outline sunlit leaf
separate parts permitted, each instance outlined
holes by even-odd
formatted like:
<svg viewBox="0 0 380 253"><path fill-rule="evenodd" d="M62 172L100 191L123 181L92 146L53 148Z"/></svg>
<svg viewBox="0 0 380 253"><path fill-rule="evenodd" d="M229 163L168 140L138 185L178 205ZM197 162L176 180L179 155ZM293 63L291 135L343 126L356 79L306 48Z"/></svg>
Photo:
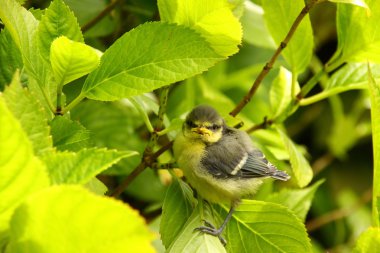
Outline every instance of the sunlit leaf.
<svg viewBox="0 0 380 253"><path fill-rule="evenodd" d="M380 63L380 35L378 23L378 18L380 14L380 1L374 0L366 0L366 4L370 10L349 4L338 4L337 17L338 45L337 51L329 63L332 69L338 66L344 62L368 62L366 61Z"/></svg>
<svg viewBox="0 0 380 253"><path fill-rule="evenodd" d="M52 42L57 38L61 36L65 36L70 39L74 41L83 42L83 37L79 26L76 18L70 10L64 3L63 0L54 0L46 10L39 24L37 34L38 32L38 44L41 54L45 61L50 62L50 47Z"/></svg>
<svg viewBox="0 0 380 253"><path fill-rule="evenodd" d="M354 248L353 253L360 253L377 252L378 249L380 249L380 229L377 227L371 227L361 235L358 239L356 243L356 247Z"/></svg>
<svg viewBox="0 0 380 253"><path fill-rule="evenodd" d="M101 172L105 170L121 159L125 157L136 155L136 152L118 152L115 150L111 150L95 148L84 149L76 153L74 152L57 152L49 154L43 157L47 167L51 180L53 184L84 184L89 182L94 177Z"/></svg>
<svg viewBox="0 0 380 253"><path fill-rule="evenodd" d="M88 76L82 90L82 95L93 99L102 100L113 100L138 95L184 79L199 73L207 69L223 58L217 55L208 45L208 44L201 36L191 29L181 26L156 22L144 24L125 34L114 43L103 55L100 66Z"/></svg>
<svg viewBox="0 0 380 253"><path fill-rule="evenodd" d="M229 223L226 230L227 248L228 252L237 252L241 253L258 252L310 252L311 246L305 227L301 222L289 209L277 204L267 202L248 200L244 200L239 206L235 212L233 217ZM227 211L220 209L221 217L225 217Z"/></svg>
<svg viewBox="0 0 380 253"><path fill-rule="evenodd" d="M329 0L327 1L338 3L343 3L356 5L364 8L368 8L368 7L365 1L363 0Z"/></svg>
<svg viewBox="0 0 380 253"><path fill-rule="evenodd" d="M188 26L202 34L210 44L213 49L220 55L225 57L233 54L238 51L238 45L241 43L242 33L241 25L238 20L233 14L230 8L229 3L225 0L195 0L189 1L173 0L159 0L158 4L161 20Z"/></svg>
<svg viewBox="0 0 380 253"><path fill-rule="evenodd" d="M6 252L18 253L25 252L57 253L76 252L91 252L95 253L106 252L154 252L151 242L153 236L148 230L142 218L136 211L116 200L95 195L78 186L54 186L33 195L19 207L12 219L10 236L11 240Z"/></svg>
<svg viewBox="0 0 380 253"><path fill-rule="evenodd" d="M19 123L7 107L1 95L0 97L0 123L1 127L0 136L0 197L0 242L2 241L2 237L9 226L9 222L14 210L28 195L50 185L44 164L33 154L33 147L26 134Z"/></svg>
<svg viewBox="0 0 380 253"><path fill-rule="evenodd" d="M371 102L371 114L372 132L373 154L374 170L373 175L374 179L373 184L373 194L374 196L373 201L376 203L373 203L373 220L374 224L379 225L380 222L378 218L380 212L378 208L377 210L378 204L376 202L380 196L380 88L379 84L375 82L371 73L371 68L368 63L368 74L369 82L368 80Z"/></svg>
<svg viewBox="0 0 380 253"><path fill-rule="evenodd" d="M51 64L56 82L59 84L64 85L89 73L95 69L99 64L100 60L100 56L98 52L93 48L83 43L73 41L64 36L61 36L53 41L51 45L50 58Z"/></svg>
<svg viewBox="0 0 380 253"><path fill-rule="evenodd" d="M8 107L19 121L24 131L33 145L34 152L36 155L40 155L46 152L53 150L53 145L52 138L50 134L50 129L48 125L48 119L46 113L40 104L29 90L21 87L19 72L16 72L10 86L4 91L4 98Z"/></svg>

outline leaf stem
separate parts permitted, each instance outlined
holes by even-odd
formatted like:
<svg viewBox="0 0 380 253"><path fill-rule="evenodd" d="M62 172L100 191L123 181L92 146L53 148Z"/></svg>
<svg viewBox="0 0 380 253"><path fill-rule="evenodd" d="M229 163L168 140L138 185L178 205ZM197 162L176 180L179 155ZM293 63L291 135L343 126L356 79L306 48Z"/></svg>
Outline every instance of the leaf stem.
<svg viewBox="0 0 380 253"><path fill-rule="evenodd" d="M79 103L85 98L85 94L83 93L81 93L73 100L64 108L62 110L61 114L63 115L69 111Z"/></svg>
<svg viewBox="0 0 380 253"><path fill-rule="evenodd" d="M258 88L262 81L272 68L275 62L282 51L287 45L294 34L296 30L305 16L309 13L310 9L314 7L315 4L323 0L310 0L308 4L302 9L300 13L295 20L292 25L284 40L282 41L277 49L269 61L265 65L255 80L250 90L249 91L238 104L229 114L234 117L248 104Z"/></svg>

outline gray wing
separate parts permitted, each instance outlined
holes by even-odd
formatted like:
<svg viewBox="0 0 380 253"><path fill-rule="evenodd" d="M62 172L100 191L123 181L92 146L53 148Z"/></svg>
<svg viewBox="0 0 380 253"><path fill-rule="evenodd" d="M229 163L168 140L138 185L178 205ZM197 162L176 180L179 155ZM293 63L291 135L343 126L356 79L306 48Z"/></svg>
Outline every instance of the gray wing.
<svg viewBox="0 0 380 253"><path fill-rule="evenodd" d="M215 177L223 179L232 178L253 178L272 177L281 180L288 180L289 176L284 172L279 170L267 160L261 151L252 147L249 137L247 138L244 132L233 129L227 129L227 131L218 143L207 146L206 149L207 155L202 158L201 163L206 170Z"/></svg>

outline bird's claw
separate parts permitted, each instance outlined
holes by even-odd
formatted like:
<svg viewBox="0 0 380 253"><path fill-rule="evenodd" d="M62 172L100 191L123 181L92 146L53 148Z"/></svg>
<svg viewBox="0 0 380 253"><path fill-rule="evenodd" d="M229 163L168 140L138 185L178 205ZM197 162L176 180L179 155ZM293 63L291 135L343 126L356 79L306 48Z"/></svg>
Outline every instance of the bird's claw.
<svg viewBox="0 0 380 253"><path fill-rule="evenodd" d="M218 237L220 241L223 245L224 246L226 246L227 242L222 235L221 236L222 231L221 229L217 229L209 222L205 220L203 220L206 226L203 226L195 228L194 231L199 231L208 234Z"/></svg>

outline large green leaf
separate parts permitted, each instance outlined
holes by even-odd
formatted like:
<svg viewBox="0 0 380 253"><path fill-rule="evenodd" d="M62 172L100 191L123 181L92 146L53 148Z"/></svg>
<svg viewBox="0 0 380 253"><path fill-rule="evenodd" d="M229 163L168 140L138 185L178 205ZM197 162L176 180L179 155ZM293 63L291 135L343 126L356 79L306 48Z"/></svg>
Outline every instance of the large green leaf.
<svg viewBox="0 0 380 253"><path fill-rule="evenodd" d="M61 152L51 153L43 157L49 173L49 175L53 184L84 184L90 181L95 176L108 168L121 159L130 156L135 155L138 153L130 151L119 152L115 150L111 150L95 148L84 149L76 153L74 152Z"/></svg>
<svg viewBox="0 0 380 253"><path fill-rule="evenodd" d="M273 38L277 45L281 43L290 29L297 16L298 16L305 4L303 0L294 0L290 1L276 0L267 0L262 2L262 6L264 10L264 17L269 30L272 34ZM313 47L313 37L311 24L308 14L301 22L287 46L284 50L282 54L290 66L291 72L299 73L303 72L308 65L311 59Z"/></svg>
<svg viewBox="0 0 380 253"><path fill-rule="evenodd" d="M7 107L2 96L0 96L0 124L1 128L0 135L0 196L0 241L1 243L3 234L8 228L10 219L14 210L28 195L49 185L48 177L46 173L45 166L33 153L33 149L32 145L20 124L15 118Z"/></svg>
<svg viewBox="0 0 380 253"><path fill-rule="evenodd" d="M26 89L22 88L20 81L19 73L14 74L14 78L10 86L4 91L4 98L8 107L12 112L15 117L19 120L23 129L32 143L35 154L40 155L53 149L52 137L50 135L50 130L46 113L42 107L32 94Z"/></svg>
<svg viewBox="0 0 380 253"><path fill-rule="evenodd" d="M356 245L353 251L353 253L362 253L377 252L380 248L380 229L377 227L371 227L366 231L361 234L356 243Z"/></svg>
<svg viewBox="0 0 380 253"><path fill-rule="evenodd" d="M41 54L45 61L50 62L50 46L53 41L57 38L63 35L74 41L83 42L83 37L79 26L76 18L70 10L64 3L63 0L54 0L46 10L40 21L38 28L38 44L39 50Z"/></svg>
<svg viewBox="0 0 380 253"><path fill-rule="evenodd" d="M205 225L203 220L206 220L210 222L214 221L213 217L211 214L211 209L209 205L204 205L202 201L199 201L198 204L185 224L182 228L178 235L167 250L168 253L186 252L205 253L221 253L226 252L226 250L221 243L217 237L200 232L194 231L195 228Z"/></svg>
<svg viewBox="0 0 380 253"><path fill-rule="evenodd" d="M349 4L338 4L337 16L338 48L336 53L329 63L335 67L346 61L353 62L364 62L368 61L380 63L380 34L378 25L380 12L380 1L376 0L365 0L370 10Z"/></svg>
<svg viewBox="0 0 380 253"><path fill-rule="evenodd" d="M315 193L320 185L324 182L321 180L309 187L302 189L285 189L279 192L274 193L268 196L265 200L269 202L277 203L283 205L287 207L294 212L300 220L304 221L309 210Z"/></svg>
<svg viewBox="0 0 380 253"><path fill-rule="evenodd" d="M188 26L201 33L206 39L214 50L220 55L225 56L230 56L238 51L238 46L241 42L242 34L242 30L241 25L236 17L233 15L230 4L225 0L194 0L190 1L172 0L159 0L158 4L161 20Z"/></svg>
<svg viewBox="0 0 380 253"><path fill-rule="evenodd" d="M2 29L0 33L0 91L2 91L6 85L10 84L16 69L21 69L23 64L21 55L19 49L12 39L10 34L7 29Z"/></svg>
<svg viewBox="0 0 380 253"><path fill-rule="evenodd" d="M311 252L311 245L304 224L288 209L278 204L260 201L248 200L244 200L237 209L234 214L226 229L227 239L227 248L228 252L237 253L264 252ZM227 213L225 209L220 208L220 216L225 217Z"/></svg>
<svg viewBox="0 0 380 253"><path fill-rule="evenodd" d="M379 226L380 222L378 218L380 213L378 206L377 201L380 196L380 86L373 78L370 65L368 63L368 68L369 82L368 80L371 102L371 114L372 132L373 154L374 167L373 182L373 223L377 226Z"/></svg>
<svg viewBox="0 0 380 253"><path fill-rule="evenodd" d="M95 253L114 252L154 252L151 242L153 235L148 230L142 218L136 211L116 200L95 195L78 186L53 186L31 196L16 210L11 222L11 241L5 252L11 253L32 252L46 253L89 252Z"/></svg>
<svg viewBox="0 0 380 253"><path fill-rule="evenodd" d="M189 28L172 24L168 24L157 22L153 22L144 24L125 34L114 43L103 55L100 66L88 76L82 90L82 95L93 99L102 100L116 100L125 97L129 97L141 94L184 79L192 76L204 71L223 58L217 55L208 45L204 39L194 31Z"/></svg>
<svg viewBox="0 0 380 253"><path fill-rule="evenodd" d="M292 170L294 175L294 177L299 187L304 187L309 184L312 179L313 175L313 172L311 167L309 163L296 145L285 133L280 130L278 130L286 147L289 154L290 162L292 166Z"/></svg>
<svg viewBox="0 0 380 253"><path fill-rule="evenodd" d="M192 190L187 184L180 180L175 180L170 186L167 191L162 209L162 216L160 224L160 233L162 242L165 247L168 248L183 228L186 222L189 218L195 205Z"/></svg>
<svg viewBox="0 0 380 253"><path fill-rule="evenodd" d="M93 48L83 43L79 42L73 41L64 36L62 36L57 38L51 43L50 58L52 69L54 74L55 80L60 86L64 85L89 73L98 67L100 61L100 57L97 51Z"/></svg>

